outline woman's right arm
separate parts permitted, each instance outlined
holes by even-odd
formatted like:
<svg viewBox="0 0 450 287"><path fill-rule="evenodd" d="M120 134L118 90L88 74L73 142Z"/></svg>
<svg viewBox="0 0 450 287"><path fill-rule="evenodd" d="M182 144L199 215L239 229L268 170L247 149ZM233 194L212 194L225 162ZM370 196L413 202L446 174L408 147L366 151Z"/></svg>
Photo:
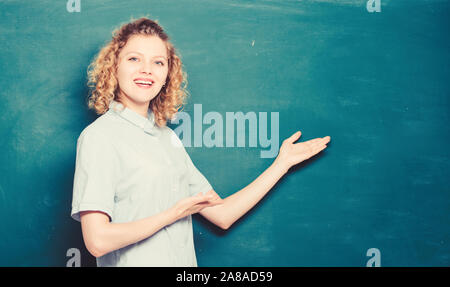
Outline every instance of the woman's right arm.
<svg viewBox="0 0 450 287"><path fill-rule="evenodd" d="M198 212L207 207L222 204L223 200L219 197L210 193L202 194L200 193L195 196L185 198L169 209L155 215L132 222L122 223L111 223L107 214L97 211L84 211L80 212L82 231L84 241L87 249L94 257L99 257L113 251L140 241L149 237L161 229L184 217Z"/></svg>

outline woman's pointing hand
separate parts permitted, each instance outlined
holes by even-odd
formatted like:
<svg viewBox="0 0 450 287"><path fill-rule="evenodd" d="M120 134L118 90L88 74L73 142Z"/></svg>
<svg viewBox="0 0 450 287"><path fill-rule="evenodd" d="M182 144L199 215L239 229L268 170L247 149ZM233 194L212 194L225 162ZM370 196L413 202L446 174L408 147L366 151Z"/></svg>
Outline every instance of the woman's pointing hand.
<svg viewBox="0 0 450 287"><path fill-rule="evenodd" d="M322 138L316 138L305 142L293 143L300 138L302 132L298 131L288 138L284 140L281 147L278 155L274 162L279 164L287 170L291 167L305 160L310 158L326 148L327 146L326 144L330 142L330 135Z"/></svg>

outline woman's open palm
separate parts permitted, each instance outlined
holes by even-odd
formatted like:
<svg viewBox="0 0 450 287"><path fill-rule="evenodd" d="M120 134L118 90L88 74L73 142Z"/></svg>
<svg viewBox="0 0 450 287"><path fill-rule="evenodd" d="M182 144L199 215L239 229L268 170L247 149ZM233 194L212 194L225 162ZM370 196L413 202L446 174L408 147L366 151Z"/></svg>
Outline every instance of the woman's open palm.
<svg viewBox="0 0 450 287"><path fill-rule="evenodd" d="M222 199L213 191L209 191L205 194L199 193L194 196L188 197L178 201L174 207L177 219L183 218L189 215L197 213L207 207L210 207L224 203Z"/></svg>
<svg viewBox="0 0 450 287"><path fill-rule="evenodd" d="M330 137L328 136L321 138L317 138L303 142L293 143L301 137L301 133L299 130L290 137L285 140L280 148L279 154L275 160L280 163L288 169L293 166L305 160L310 158L326 148L330 140Z"/></svg>

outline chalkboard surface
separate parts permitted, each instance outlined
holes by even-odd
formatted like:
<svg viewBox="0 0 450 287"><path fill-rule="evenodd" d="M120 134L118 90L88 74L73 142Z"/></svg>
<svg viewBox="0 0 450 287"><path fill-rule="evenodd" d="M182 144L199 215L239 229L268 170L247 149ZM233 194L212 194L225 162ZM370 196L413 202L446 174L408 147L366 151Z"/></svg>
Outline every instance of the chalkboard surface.
<svg viewBox="0 0 450 287"><path fill-rule="evenodd" d="M227 231L223 231L199 216L194 216L194 238L199 266L365 266L376 253L382 266L450 266L450 241L449 149L445 147L450 139L449 127L449 1L428 0L258 1L136 1L79 1L79 7L67 5L66 1L4 1L0 2L0 95L0 163L0 217L1 223L0 266L66 266L72 248L81 250L81 266L95 266L95 260L85 249L79 224L70 218L77 136L97 116L86 108L86 70L89 63L119 25L142 16L158 20L170 36L182 59L188 76L190 97L184 111L193 119L204 120L209 111L221 116L226 130L226 113L254 114L259 125L258 134L263 130L270 136L278 137L277 145L298 130L302 131L301 141L330 135L332 139L326 151L290 170L261 202ZM209 180L218 194L225 197L245 187L269 166L274 158L261 153L270 149L258 138L255 146L250 145L251 128L223 134L223 146L194 145L194 130L187 150L195 164ZM245 137L244 145L225 146L226 138L240 135ZM203 135L210 125L203 123Z"/></svg>

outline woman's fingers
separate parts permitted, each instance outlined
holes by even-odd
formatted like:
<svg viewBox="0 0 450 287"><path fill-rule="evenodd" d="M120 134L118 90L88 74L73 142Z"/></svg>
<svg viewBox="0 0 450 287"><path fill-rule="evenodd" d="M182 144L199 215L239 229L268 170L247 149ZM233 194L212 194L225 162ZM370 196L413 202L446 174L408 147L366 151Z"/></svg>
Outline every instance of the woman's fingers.
<svg viewBox="0 0 450 287"><path fill-rule="evenodd" d="M218 196L215 192L210 192L203 194L204 193L199 193L193 196L180 200L174 207L178 218L182 218L191 214L196 213L207 207L218 205L223 203L224 200Z"/></svg>
<svg viewBox="0 0 450 287"><path fill-rule="evenodd" d="M212 192L208 192L204 194L200 193L199 193L195 196L190 198L193 200L191 201L192 205L203 203L208 204L212 204L216 205L217 204L221 204L223 201L216 193Z"/></svg>
<svg viewBox="0 0 450 287"><path fill-rule="evenodd" d="M328 135L327 137L314 139L304 142L298 143L294 145L295 149L294 148L295 152L300 153L306 152L307 153L311 153L315 152L316 149L321 147L326 144L330 142L330 138Z"/></svg>
<svg viewBox="0 0 450 287"><path fill-rule="evenodd" d="M325 145L320 145L322 146L317 146L313 148L312 148L305 152L305 151L298 153L292 157L295 163L299 163L312 157L320 152L328 146Z"/></svg>
<svg viewBox="0 0 450 287"><path fill-rule="evenodd" d="M190 214L198 213L199 212L205 208L214 206L219 205L223 203L223 199L219 198L218 199L207 201L198 202L190 207Z"/></svg>
<svg viewBox="0 0 450 287"><path fill-rule="evenodd" d="M299 131L295 133L284 141L285 142L292 144L293 143L299 139L301 135L301 131Z"/></svg>
<svg viewBox="0 0 450 287"><path fill-rule="evenodd" d="M220 197L214 190L210 190L205 194L209 196L209 201L212 202L218 201L222 201L222 197L221 199Z"/></svg>
<svg viewBox="0 0 450 287"><path fill-rule="evenodd" d="M323 146L319 146L315 148L314 153L313 155L317 154L323 150L328 146L324 145L321 145Z"/></svg>
<svg viewBox="0 0 450 287"><path fill-rule="evenodd" d="M209 201L211 199L211 195L202 194L201 192L193 196L188 198L190 206L191 205L195 205L200 203Z"/></svg>
<svg viewBox="0 0 450 287"><path fill-rule="evenodd" d="M223 202L222 198L221 200L211 201L199 203L200 204L195 205L195 207L200 209L201 210L205 208L214 206L219 205L223 203Z"/></svg>
<svg viewBox="0 0 450 287"><path fill-rule="evenodd" d="M297 147L296 148L296 161L297 163L305 160L308 159L317 154L326 148L328 146L324 143L329 143L329 139L323 140L319 139L319 140L312 142L307 142L299 143Z"/></svg>
<svg viewBox="0 0 450 287"><path fill-rule="evenodd" d="M305 143L309 143L308 144L313 146L316 145L321 145L326 144L330 141L330 137L329 136L325 136L327 137L313 139L305 142Z"/></svg>
<svg viewBox="0 0 450 287"><path fill-rule="evenodd" d="M277 161L281 163L282 165L290 167L303 161L310 158L326 148L331 139L329 135L321 138L317 138L304 142L294 143L301 137L301 133L302 132L298 131L288 138L284 140L277 158Z"/></svg>

